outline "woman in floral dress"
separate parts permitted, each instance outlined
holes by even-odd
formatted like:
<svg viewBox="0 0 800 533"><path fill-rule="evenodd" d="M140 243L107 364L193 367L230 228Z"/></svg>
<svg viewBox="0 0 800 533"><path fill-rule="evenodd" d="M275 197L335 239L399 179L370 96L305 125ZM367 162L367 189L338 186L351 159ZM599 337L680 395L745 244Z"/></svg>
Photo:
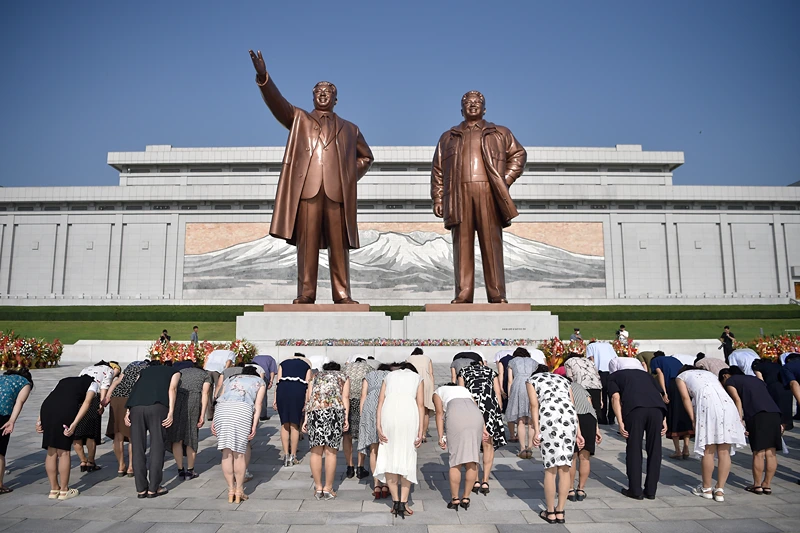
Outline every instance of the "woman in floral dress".
<svg viewBox="0 0 800 533"><path fill-rule="evenodd" d="M342 446L343 434L349 427L348 419L350 382L338 363L330 362L323 365L323 371L318 373L310 382L307 391L305 414L302 431L308 432L311 450L310 464L315 485L315 498L329 500L335 498L337 494L333 491L338 449ZM325 485L322 477L323 455L325 459Z"/></svg>
<svg viewBox="0 0 800 533"><path fill-rule="evenodd" d="M482 443L483 449L483 468L482 481L476 481L472 490L476 493L480 492L485 495L490 493L489 478L493 463L495 450L506 444L505 431L502 413L502 401L501 388L497 372L482 363L475 362L459 371L458 384L469 389L483 416L487 431L492 438L488 441Z"/></svg>

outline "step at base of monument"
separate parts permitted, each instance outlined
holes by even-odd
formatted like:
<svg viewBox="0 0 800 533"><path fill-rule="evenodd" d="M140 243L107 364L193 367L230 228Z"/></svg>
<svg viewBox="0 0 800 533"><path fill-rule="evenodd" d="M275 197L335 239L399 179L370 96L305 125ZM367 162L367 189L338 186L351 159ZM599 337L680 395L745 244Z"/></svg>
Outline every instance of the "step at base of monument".
<svg viewBox="0 0 800 533"><path fill-rule="evenodd" d="M425 312L491 312L495 311L502 312L531 312L531 305L524 303L476 303L454 304L449 303L445 304L433 303L425 304Z"/></svg>
<svg viewBox="0 0 800 533"><path fill-rule="evenodd" d="M369 304L340 304L328 303L322 304L318 303L310 304L264 304L263 312L307 312L311 313L316 312L332 312L336 313L349 312L369 312L371 308Z"/></svg>

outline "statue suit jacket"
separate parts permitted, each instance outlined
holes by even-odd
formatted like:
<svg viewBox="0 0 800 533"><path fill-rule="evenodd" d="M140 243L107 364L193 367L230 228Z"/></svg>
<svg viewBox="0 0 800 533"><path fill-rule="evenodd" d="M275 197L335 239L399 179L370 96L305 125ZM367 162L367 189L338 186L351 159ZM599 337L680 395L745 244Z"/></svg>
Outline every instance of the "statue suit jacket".
<svg viewBox="0 0 800 533"><path fill-rule="evenodd" d="M290 130L276 192L275 205L270 227L270 235L286 240L290 244L295 245L295 227L298 208L306 176L316 144L319 142L320 125L313 115L289 103L281 94L268 74L267 82L260 87L263 99L277 120ZM345 220L350 249L360 248L357 226L357 182L366 174L374 159L371 151L357 126L333 114L336 125L336 148L338 152L339 169L325 169L325 173L338 172L341 182ZM323 235L320 245L321 250L328 247Z"/></svg>

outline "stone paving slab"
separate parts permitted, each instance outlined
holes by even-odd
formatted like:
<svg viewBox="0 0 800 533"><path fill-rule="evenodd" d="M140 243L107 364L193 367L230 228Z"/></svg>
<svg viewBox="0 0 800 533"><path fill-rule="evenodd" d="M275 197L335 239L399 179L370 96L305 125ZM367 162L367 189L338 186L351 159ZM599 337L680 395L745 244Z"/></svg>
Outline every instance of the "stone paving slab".
<svg viewBox="0 0 800 533"><path fill-rule="evenodd" d="M171 453L166 456L164 483L171 493L155 499L136 499L133 479L116 477L117 466L109 440L99 447L97 461L104 469L93 473L80 473L74 456L70 485L82 491L80 497L62 502L46 498L49 487L43 468L44 454L34 427L40 404L61 377L77 374L81 366L65 364L60 368L34 371L36 386L17 424L6 457L9 471L4 480L15 492L0 497L0 532L117 533L409 533L533 533L541 531L557 533L767 533L800 531L800 486L795 483L800 474L800 427L784 435L791 454L781 455L771 497L750 495L742 489L750 483L750 452L745 448L735 455L724 504L691 496L691 488L699 483L699 460L664 460L656 501L633 501L622 496L618 490L626 485L624 442L613 426L602 428L604 439L592 461L592 474L586 486L588 498L582 502L568 502L565 525L547 525L537 515L544 507L543 468L536 452L532 460L518 459L516 443L497 451L489 496L472 494L470 510L448 511L447 458L436 445L434 420L429 429L433 437L419 449L419 484L412 488L410 502L415 514L403 520L390 515L391 500L373 500L368 480L345 479L345 463L340 453L334 486L339 495L335 501L315 501L306 440L300 443L301 464L286 469L282 466L277 416L261 424L254 446L250 469L256 478L246 486L250 499L240 504L229 504L215 440L208 424L201 430L197 466L200 478L180 482ZM436 364L437 382L444 382L449 369ZM667 455L671 449L671 441L662 441Z"/></svg>

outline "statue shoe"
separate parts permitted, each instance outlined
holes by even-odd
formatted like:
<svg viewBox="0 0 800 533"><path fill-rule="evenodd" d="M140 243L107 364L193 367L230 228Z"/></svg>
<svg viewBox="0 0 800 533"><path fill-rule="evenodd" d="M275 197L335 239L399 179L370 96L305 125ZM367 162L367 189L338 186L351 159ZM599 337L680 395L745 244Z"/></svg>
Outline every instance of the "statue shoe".
<svg viewBox="0 0 800 533"><path fill-rule="evenodd" d="M489 303L496 304L507 304L508 302L508 300L504 298L500 298L498 299L490 300Z"/></svg>
<svg viewBox="0 0 800 533"><path fill-rule="evenodd" d="M314 304L315 300L305 296L299 296L298 298L294 299L292 303L295 304Z"/></svg>
<svg viewBox="0 0 800 533"><path fill-rule="evenodd" d="M334 301L334 304L358 304L359 302L352 299L352 298L347 297L342 299Z"/></svg>
<svg viewBox="0 0 800 533"><path fill-rule="evenodd" d="M472 303L472 301L464 300L465 299L456 298L449 303L454 304L468 304Z"/></svg>

